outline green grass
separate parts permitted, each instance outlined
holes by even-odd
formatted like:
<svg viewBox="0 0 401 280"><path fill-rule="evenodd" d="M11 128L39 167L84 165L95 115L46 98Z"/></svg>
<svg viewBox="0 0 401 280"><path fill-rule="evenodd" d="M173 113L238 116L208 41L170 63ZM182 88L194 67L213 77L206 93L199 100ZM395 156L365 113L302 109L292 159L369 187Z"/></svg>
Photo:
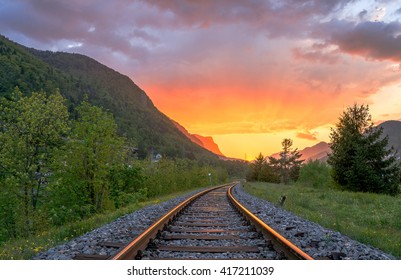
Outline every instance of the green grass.
<svg viewBox="0 0 401 280"><path fill-rule="evenodd" d="M101 226L110 222L126 214L137 210L149 205L157 204L168 200L175 197L189 192L188 190L150 199L144 202L138 202L112 212L102 213L80 221L74 222L55 228L49 230L27 238L11 240L0 245L0 259L6 260L29 259L39 252L48 250L50 248L74 238Z"/></svg>
<svg viewBox="0 0 401 280"><path fill-rule="evenodd" d="M313 221L323 226L340 232L362 243L371 245L393 255L401 260L401 196L392 197L392 196L367 193L357 193L326 188L319 189L295 185L284 185L268 183L245 183L245 189L248 193L274 203L277 204L281 196L285 194L287 197L283 208L309 220Z"/></svg>

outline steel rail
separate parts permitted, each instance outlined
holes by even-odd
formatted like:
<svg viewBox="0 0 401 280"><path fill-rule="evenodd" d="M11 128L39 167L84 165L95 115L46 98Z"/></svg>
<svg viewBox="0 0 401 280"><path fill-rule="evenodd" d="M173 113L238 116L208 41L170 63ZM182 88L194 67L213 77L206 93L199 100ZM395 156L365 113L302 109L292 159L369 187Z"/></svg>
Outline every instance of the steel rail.
<svg viewBox="0 0 401 280"><path fill-rule="evenodd" d="M147 229L143 232L118 253L114 255L111 259L114 260L124 260L133 259L142 251L146 248L150 240L156 237L159 231L166 225L183 209L187 206L193 201L197 198L207 193L216 189L221 188L232 185L233 184L225 184L205 190L194 195L187 199L171 210Z"/></svg>
<svg viewBox="0 0 401 280"><path fill-rule="evenodd" d="M232 194L232 190L235 185L233 185L227 190L227 194L230 200L240 213L242 213L246 219L258 229L267 239L272 241L272 245L277 252L283 252L288 259L296 259L313 260L313 258L311 257L281 235L261 220L236 200Z"/></svg>

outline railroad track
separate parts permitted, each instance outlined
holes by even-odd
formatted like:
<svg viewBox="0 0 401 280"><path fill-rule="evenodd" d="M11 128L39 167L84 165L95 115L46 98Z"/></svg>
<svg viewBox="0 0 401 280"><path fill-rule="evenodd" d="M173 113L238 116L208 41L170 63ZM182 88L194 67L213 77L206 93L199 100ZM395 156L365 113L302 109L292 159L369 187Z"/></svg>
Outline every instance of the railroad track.
<svg viewBox="0 0 401 280"><path fill-rule="evenodd" d="M106 257L114 260L122 259L312 259L311 257L280 235L238 203L231 193L235 183L217 187L202 192L193 196L180 204L165 215L112 257ZM86 259L93 259L97 256L88 256ZM82 255L81 260L86 258Z"/></svg>

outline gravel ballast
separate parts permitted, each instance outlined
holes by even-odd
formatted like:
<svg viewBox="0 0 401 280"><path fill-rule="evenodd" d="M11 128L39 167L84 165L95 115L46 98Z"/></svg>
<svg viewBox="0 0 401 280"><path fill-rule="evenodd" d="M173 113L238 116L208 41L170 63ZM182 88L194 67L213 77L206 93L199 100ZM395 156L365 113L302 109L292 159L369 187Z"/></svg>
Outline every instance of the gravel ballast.
<svg viewBox="0 0 401 280"><path fill-rule="evenodd" d="M148 206L129 214L123 216L110 223L98 228L83 235L75 238L65 243L52 248L47 251L41 252L34 256L33 259L64 260L74 259L78 255L82 254L87 255L115 255L121 248L106 246L102 246L102 243L107 242L127 244L167 212L186 199L204 189L191 192L185 195L174 198L162 203Z"/></svg>
<svg viewBox="0 0 401 280"><path fill-rule="evenodd" d="M377 249L353 240L346 236L334 231L324 228L317 224L301 218L271 203L253 196L245 192L241 186L237 185L234 191L234 197L252 212L282 235L315 259L350 259L391 260L396 258ZM200 190L198 190L159 204L148 206L132 213L123 216L112 222L67 242L35 255L33 259L63 260L74 259L78 255L82 254L87 255L101 255L108 256L113 255L121 249L109 244L127 244L166 212Z"/></svg>
<svg viewBox="0 0 401 280"><path fill-rule="evenodd" d="M357 260L390 260L397 259L393 256L385 253L371 246L363 244L348 237L340 233L323 227L315 223L299 217L269 202L253 196L245 192L242 187L237 185L234 190L234 196L247 208L284 237L315 259L334 259Z"/></svg>

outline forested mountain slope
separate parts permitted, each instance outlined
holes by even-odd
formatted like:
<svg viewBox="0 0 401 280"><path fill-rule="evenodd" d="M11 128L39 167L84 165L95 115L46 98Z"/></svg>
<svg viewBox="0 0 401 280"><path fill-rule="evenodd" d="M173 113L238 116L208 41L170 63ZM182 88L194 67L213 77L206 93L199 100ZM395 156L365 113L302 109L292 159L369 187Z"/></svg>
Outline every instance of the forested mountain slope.
<svg viewBox="0 0 401 280"><path fill-rule="evenodd" d="M59 52L41 51L24 47L11 41L4 37L0 36L0 88L0 96L5 96L11 93L17 85L24 94L29 94L33 91L43 90L49 93L59 88L62 95L68 99L70 111L82 100L83 96L87 94L91 103L102 107L113 113L119 128L119 132L131 140L133 145L138 146L140 156L144 157L151 153L159 153L171 158L177 157L213 161L218 157L193 143L182 134L174 125L171 120L157 109L144 91L137 86L130 78L115 71L91 58L83 55Z"/></svg>

